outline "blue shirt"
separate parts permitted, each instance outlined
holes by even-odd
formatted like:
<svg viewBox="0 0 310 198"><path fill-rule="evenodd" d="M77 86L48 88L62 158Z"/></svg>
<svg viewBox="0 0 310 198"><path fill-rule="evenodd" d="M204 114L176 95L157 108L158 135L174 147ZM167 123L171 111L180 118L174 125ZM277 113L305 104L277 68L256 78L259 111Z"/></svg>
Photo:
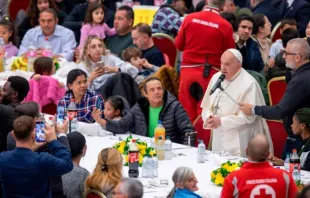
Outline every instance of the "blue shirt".
<svg viewBox="0 0 310 198"><path fill-rule="evenodd" d="M66 60L71 61L73 60L74 52L76 46L76 42L74 34L72 31L62 26L58 25L57 24L54 32L53 35L52 35L48 37L48 41L49 41L53 51L53 54L55 54L63 56ZM23 39L19 50L18 53L19 56L26 52L27 52L28 48L29 47L31 42L38 48L43 48L45 43L45 40L46 36L44 35L40 26L38 26L29 30L28 30Z"/></svg>
<svg viewBox="0 0 310 198"><path fill-rule="evenodd" d="M0 153L0 177L2 181L3 197L18 198L42 198L40 197L50 198L51 194L50 177L56 176L60 176L71 171L73 168L70 151L57 140L54 140L48 144L51 151L52 155L45 152L38 153L26 148L17 147L15 150Z"/></svg>
<svg viewBox="0 0 310 198"><path fill-rule="evenodd" d="M174 198L201 198L201 196L187 189L176 189L175 193L173 197Z"/></svg>

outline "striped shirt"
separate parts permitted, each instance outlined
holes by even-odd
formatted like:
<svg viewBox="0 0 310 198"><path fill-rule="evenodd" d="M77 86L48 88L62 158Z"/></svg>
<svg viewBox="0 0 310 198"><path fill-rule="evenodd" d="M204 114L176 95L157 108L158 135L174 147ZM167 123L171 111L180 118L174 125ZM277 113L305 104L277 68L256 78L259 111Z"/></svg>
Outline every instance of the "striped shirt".
<svg viewBox="0 0 310 198"><path fill-rule="evenodd" d="M104 100L101 94L97 94L96 92L87 90L83 98L79 103L75 103L77 107L77 117L78 121L88 123L94 123L95 121L93 117L92 116L92 112L94 107L99 108L102 110L104 109ZM71 98L74 98L72 92L68 92L64 97L59 100L58 105L59 106L64 106L65 108L65 112L67 111L67 107L69 106Z"/></svg>

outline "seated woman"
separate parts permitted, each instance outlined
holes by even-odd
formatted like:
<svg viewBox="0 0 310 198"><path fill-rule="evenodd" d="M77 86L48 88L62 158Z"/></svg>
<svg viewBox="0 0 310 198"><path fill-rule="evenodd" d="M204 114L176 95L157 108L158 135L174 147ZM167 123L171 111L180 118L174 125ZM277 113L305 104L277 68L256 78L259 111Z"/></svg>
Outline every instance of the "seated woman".
<svg viewBox="0 0 310 198"><path fill-rule="evenodd" d="M67 135L68 140L70 144L72 160L73 161L74 167L72 171L62 176L62 180L64 193L65 194L67 198L71 198L84 197L84 185L85 181L89 174L89 173L86 169L79 166L81 159L85 156L87 148L86 144L86 140L85 138L81 133L77 132L72 132Z"/></svg>
<svg viewBox="0 0 310 198"><path fill-rule="evenodd" d="M298 152L298 154L300 158L300 163L301 169L308 171L310 171L310 154L309 156L310 148L310 108L302 108L297 111L293 117L293 124L291 125L293 133L296 135L300 135L303 140L303 144L302 148ZM285 162L281 159L277 158L273 156L268 157L273 163L275 165L283 166Z"/></svg>
<svg viewBox="0 0 310 198"><path fill-rule="evenodd" d="M174 186L171 191L167 197L168 198L201 198L201 196L193 192L198 190L197 184L198 182L191 168L185 167L180 167L175 170L173 174L172 179L174 183Z"/></svg>
<svg viewBox="0 0 310 198"><path fill-rule="evenodd" d="M95 121L93 117L92 116L92 112L94 107L98 108L102 110L104 109L104 101L102 96L93 91L89 91L87 88L87 75L83 70L77 69L73 69L68 73L67 80L67 84L68 90L65 95L64 97L59 100L58 107L64 107L65 111L63 112L66 112L69 105L71 101L71 99L74 99L74 101L77 107L77 112L76 116L78 121L83 122L90 123L94 123Z"/></svg>
<svg viewBox="0 0 310 198"><path fill-rule="evenodd" d="M138 74L138 69L130 64L123 61L114 55L110 54L107 54L105 46L103 40L97 36L91 35L86 39L81 58L81 62L79 63L78 67L86 72L89 77L88 81L89 85L89 89L97 91L108 79L110 77L116 73L121 72L127 73L134 79Z"/></svg>
<svg viewBox="0 0 310 198"><path fill-rule="evenodd" d="M105 148L99 153L98 157L98 161L96 166L92 174L86 179L85 184L85 192L86 192L91 189L94 189L102 192L107 198L111 198L113 193L114 189L121 180L123 176L122 173L122 169L123 165L122 156L117 149L113 148Z"/></svg>
<svg viewBox="0 0 310 198"><path fill-rule="evenodd" d="M56 5L54 0L31 0L28 7L27 11L27 15L19 26L18 29L18 37L19 37L21 41L28 30L35 27L40 24L39 23L38 20L40 11L41 11L46 8L52 8L57 11L58 23L60 25L62 25L64 21L67 16L65 13L58 9Z"/></svg>
<svg viewBox="0 0 310 198"><path fill-rule="evenodd" d="M29 83L30 85L30 89L28 93L26 99L25 97L24 102L33 101L39 103L39 104L41 108L45 106L46 105L53 103L54 103L56 106L60 98L64 96L65 92L64 84L55 79L50 76L55 73L55 69L54 64L52 59L48 57L40 57L35 60L34 65L34 74L31 79Z"/></svg>

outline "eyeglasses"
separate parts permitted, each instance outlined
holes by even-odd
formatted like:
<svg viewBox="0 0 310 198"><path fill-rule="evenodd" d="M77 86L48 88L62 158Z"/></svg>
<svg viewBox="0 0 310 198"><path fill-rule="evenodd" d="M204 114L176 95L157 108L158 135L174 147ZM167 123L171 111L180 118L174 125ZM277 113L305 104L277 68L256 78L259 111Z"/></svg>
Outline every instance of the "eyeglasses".
<svg viewBox="0 0 310 198"><path fill-rule="evenodd" d="M283 52L285 56L292 55L300 55L300 54L288 52L285 50Z"/></svg>

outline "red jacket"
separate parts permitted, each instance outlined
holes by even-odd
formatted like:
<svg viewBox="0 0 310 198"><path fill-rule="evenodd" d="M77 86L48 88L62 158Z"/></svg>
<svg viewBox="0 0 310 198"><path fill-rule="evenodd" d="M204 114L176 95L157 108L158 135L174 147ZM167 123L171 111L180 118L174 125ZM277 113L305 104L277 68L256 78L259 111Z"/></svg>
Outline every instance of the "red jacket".
<svg viewBox="0 0 310 198"><path fill-rule="evenodd" d="M226 177L222 191L221 198L230 198L234 197L243 198L295 198L298 191L296 186L292 177L289 173L284 170L279 169L275 168L268 163L270 162L260 162L258 163L246 162L240 170L233 172L228 176Z"/></svg>
<svg viewBox="0 0 310 198"><path fill-rule="evenodd" d="M208 55L208 63L216 67L220 67L220 58L224 51L230 48L235 48L235 43L233 37L233 32L232 25L227 21L220 16L217 8L206 7L206 9L200 12L190 14L186 16L175 40L175 44L178 49L183 52L182 65L205 64Z"/></svg>

